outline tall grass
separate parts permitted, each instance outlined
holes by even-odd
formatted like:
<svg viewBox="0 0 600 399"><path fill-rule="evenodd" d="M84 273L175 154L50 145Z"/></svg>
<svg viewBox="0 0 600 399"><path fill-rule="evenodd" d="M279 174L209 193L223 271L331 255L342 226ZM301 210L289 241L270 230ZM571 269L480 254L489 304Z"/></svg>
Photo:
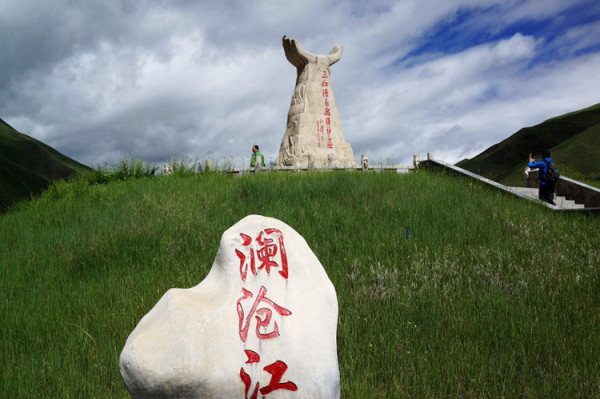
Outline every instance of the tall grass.
<svg viewBox="0 0 600 399"><path fill-rule="evenodd" d="M0 218L0 353L4 362L0 372L0 397L128 397L118 372L118 357L128 335L168 288L194 286L204 278L213 262L222 232L249 213L280 218L302 234L324 266L337 291L339 304L338 346L343 398L409 397L600 397L600 278L600 224L597 216L555 213L537 204L520 200L462 178L424 172L409 175L337 172L322 173L249 175L237 178L208 173L188 177L174 176L118 180L100 186L78 181L46 194Z"/></svg>
<svg viewBox="0 0 600 399"><path fill-rule="evenodd" d="M81 175L92 184L103 183L107 183L111 181L128 179L133 178L152 177L160 169L153 164L148 163L141 159L131 159L123 158L117 165L111 166L107 164L103 165L96 165Z"/></svg>

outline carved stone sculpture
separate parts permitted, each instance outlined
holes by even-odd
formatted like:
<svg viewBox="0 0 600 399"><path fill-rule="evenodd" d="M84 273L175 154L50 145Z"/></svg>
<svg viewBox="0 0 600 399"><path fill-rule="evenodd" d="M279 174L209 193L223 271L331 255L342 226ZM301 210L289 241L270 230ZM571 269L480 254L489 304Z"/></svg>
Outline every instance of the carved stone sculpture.
<svg viewBox="0 0 600 399"><path fill-rule="evenodd" d="M308 154L313 154L314 166L330 166L335 167L356 166L353 156L352 148L344 139L339 115L336 105L331 84L329 67L340 60L343 50L341 46L336 46L326 55L315 55L303 49L298 40L287 38L283 36L283 45L286 57L290 63L297 68L297 80L288 115L286 130L281 143L279 154L276 162L277 166L308 166Z"/></svg>

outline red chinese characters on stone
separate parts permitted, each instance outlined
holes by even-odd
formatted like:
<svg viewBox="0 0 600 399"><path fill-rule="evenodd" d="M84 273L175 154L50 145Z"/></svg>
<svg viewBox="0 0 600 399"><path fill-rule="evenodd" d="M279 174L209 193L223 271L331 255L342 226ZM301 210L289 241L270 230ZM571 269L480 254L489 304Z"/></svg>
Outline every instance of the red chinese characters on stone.
<svg viewBox="0 0 600 399"><path fill-rule="evenodd" d="M272 392L276 390L282 389L292 391L297 391L297 387L296 384L290 381L283 383L280 382L284 373L288 369L287 365L283 362L278 360L272 364L265 367L263 369L272 375L271 379L268 385L260 389L260 393L263 395L267 395Z"/></svg>
<svg viewBox="0 0 600 399"><path fill-rule="evenodd" d="M257 251L258 258L262 262L257 269L265 269L268 275L270 272L270 268L280 266L272 259L277 253L279 247L282 266L282 268L279 272L286 280L288 276L287 259L285 248L283 244L283 236L280 230L274 229L267 229L260 232L260 233L256 240L260 247ZM277 236L278 244L275 244L273 238L262 237L264 232L268 235L272 233Z"/></svg>
<svg viewBox="0 0 600 399"><path fill-rule="evenodd" d="M283 233L279 230L272 227L260 232L258 236L254 241L259 247L255 249L252 245L252 238L246 234L240 233L245 251L243 252L239 249L235 249L236 254L240 260L240 274L242 281L246 281L249 267L252 274L256 276L259 270L264 269L269 274L272 267L281 267L279 274L286 279L288 278L288 269L287 256L283 240ZM274 259L278 253L279 255L280 265ZM260 264L256 268L256 257L258 257Z"/></svg>
<svg viewBox="0 0 600 399"><path fill-rule="evenodd" d="M268 385L259 389L259 383L257 382L249 399L256 399L259 391L261 395L265 396L276 390L282 390L297 391L298 389L295 383L288 381L281 384L281 380L288 367L284 362L278 360L262 369L271 375L271 379ZM252 385L251 377L246 373L243 367L240 370L240 377L245 386L245 398L248 399L248 394ZM260 355L253 351L249 350L245 350L248 360L245 364L256 363L260 362Z"/></svg>
<svg viewBox="0 0 600 399"><path fill-rule="evenodd" d="M249 257L246 257L242 252L237 249L235 249L236 254L240 260L240 274L243 282L246 280L248 265L250 263L251 272L255 275L257 274L255 266L254 250L251 247ZM245 234L239 233L243 240L243 246L250 246L252 241L251 237Z"/></svg>
<svg viewBox="0 0 600 399"><path fill-rule="evenodd" d="M279 268L279 273L284 279L288 280L288 262L282 232L274 228L268 228L259 232L255 239L241 232L242 246L234 250L240 261L240 271L241 281L246 282L249 272L255 276L261 271L265 271L270 277L271 268ZM257 294L247 289L242 287L241 296L237 302L237 310L239 321L239 336L244 345L247 341L250 326L254 318L256 323L255 332L258 340L270 340L280 336L278 323L273 318L275 312L282 317L291 316L292 312L267 297L267 290L266 286L261 286ZM259 381L252 385L252 378L241 366L240 371L240 377L244 385L244 398L257 399L259 394L264 397L277 390L298 391L297 385L293 381L281 382L282 378L288 367L283 361L278 360L262 369L271 376L269 383L261 388ZM255 351L245 349L244 351L248 359L245 364L260 363L260 355ZM317 123L317 128L323 134L323 120Z"/></svg>
<svg viewBox="0 0 600 399"><path fill-rule="evenodd" d="M251 321L253 316L256 320L256 334L259 339L271 339L279 336L279 329L276 321L273 321L272 331L263 333L259 330L269 328L272 319L273 311L267 307L258 308L263 303L269 305L281 316L288 316L292 314L291 311L278 305L270 299L266 297L267 289L262 285L258 294L247 315L246 315L241 301L254 297L252 293L242 287L242 295L237 303L237 309L239 320L239 334L242 342L246 342Z"/></svg>
<svg viewBox="0 0 600 399"><path fill-rule="evenodd" d="M248 359L245 364L256 363L260 361L260 355L257 353L251 350L246 350L244 351L248 358Z"/></svg>

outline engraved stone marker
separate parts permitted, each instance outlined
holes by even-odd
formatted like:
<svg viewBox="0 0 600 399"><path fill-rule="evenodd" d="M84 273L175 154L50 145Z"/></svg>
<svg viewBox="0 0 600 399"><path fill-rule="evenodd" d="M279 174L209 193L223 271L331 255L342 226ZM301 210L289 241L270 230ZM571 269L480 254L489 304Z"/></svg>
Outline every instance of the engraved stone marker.
<svg viewBox="0 0 600 399"><path fill-rule="evenodd" d="M215 260L207 277L194 288L169 290L140 322L128 338L120 358L120 372L132 398L339 398L340 394L336 339L338 306L334 287L322 266L305 241L294 229L276 219L251 214L223 233Z"/></svg>
<svg viewBox="0 0 600 399"><path fill-rule="evenodd" d="M307 166L309 153L314 155L314 166L356 166L351 146L344 140L340 118L336 105L331 84L329 66L340 60L343 50L341 46L336 46L326 55L315 55L303 49L298 40L287 38L283 36L283 45L286 57L290 63L297 68L297 80L288 115L286 130L282 140L276 164L283 166Z"/></svg>

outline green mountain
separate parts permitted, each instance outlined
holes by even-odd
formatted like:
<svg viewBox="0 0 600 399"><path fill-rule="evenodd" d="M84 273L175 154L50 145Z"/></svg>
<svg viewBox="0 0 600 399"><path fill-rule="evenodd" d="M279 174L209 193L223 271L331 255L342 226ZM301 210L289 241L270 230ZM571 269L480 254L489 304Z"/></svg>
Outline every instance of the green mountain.
<svg viewBox="0 0 600 399"><path fill-rule="evenodd" d="M0 210L5 209L17 201L39 193L55 180L67 178L73 174L84 171L87 167L65 156L43 143L17 131L0 118Z"/></svg>
<svg viewBox="0 0 600 399"><path fill-rule="evenodd" d="M521 129L506 139L492 146L473 158L460 161L456 165L475 173L480 174L492 180L506 184L517 185L523 185L523 172L527 164L529 152L537 155L536 159L540 160L540 154L543 149L551 150L551 156L564 175L578 179L600 181L600 175L600 107L599 103L590 107L550 119L538 125Z"/></svg>

